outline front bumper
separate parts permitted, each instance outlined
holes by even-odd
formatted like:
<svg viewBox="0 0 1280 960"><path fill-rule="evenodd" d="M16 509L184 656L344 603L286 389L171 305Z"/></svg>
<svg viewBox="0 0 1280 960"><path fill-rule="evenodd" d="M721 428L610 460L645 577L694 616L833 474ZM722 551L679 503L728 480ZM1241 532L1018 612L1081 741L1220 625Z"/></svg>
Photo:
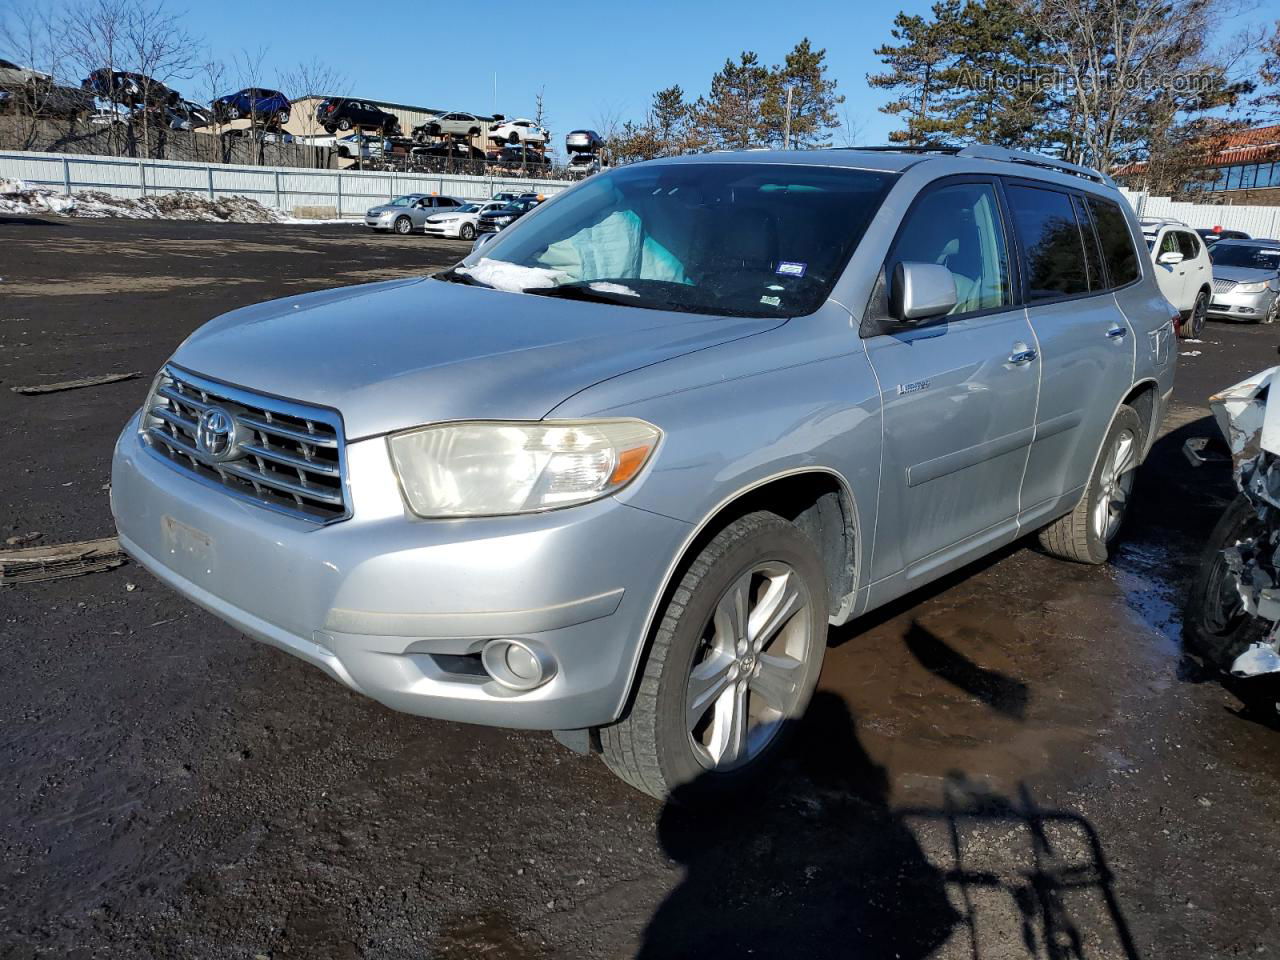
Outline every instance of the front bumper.
<svg viewBox="0 0 1280 960"><path fill-rule="evenodd" d="M403 712L457 721L535 729L572 729L608 723L622 713L652 605L667 567L691 529L690 525L622 504L612 498L564 510L523 516L440 521L412 518L403 507L383 438L350 443L346 449L353 518L324 527L275 513L196 482L152 454L138 434L136 415L119 437L113 460L111 502L123 549L168 585L248 635L307 661L349 687ZM549 654L558 668L551 680L531 692L512 692L482 673L477 655L487 639L512 637Z"/></svg>
<svg viewBox="0 0 1280 960"><path fill-rule="evenodd" d="M1234 291L1223 293L1214 293L1207 312L1208 316L1219 318L1228 318L1254 321L1264 319L1272 308L1278 294L1270 290L1266 290L1256 293L1239 293Z"/></svg>
<svg viewBox="0 0 1280 960"><path fill-rule="evenodd" d="M441 224L427 223L424 227L425 234L431 236L451 238L458 238L461 225L457 223Z"/></svg>

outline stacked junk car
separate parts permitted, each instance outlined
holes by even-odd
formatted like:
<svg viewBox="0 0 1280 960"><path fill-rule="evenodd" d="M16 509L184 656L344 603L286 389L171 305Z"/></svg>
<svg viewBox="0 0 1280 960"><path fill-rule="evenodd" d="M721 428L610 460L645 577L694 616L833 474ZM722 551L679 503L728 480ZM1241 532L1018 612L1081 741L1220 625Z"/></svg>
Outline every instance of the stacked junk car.
<svg viewBox="0 0 1280 960"><path fill-rule="evenodd" d="M1219 520L1207 544L1186 614L1187 640L1213 666L1239 679L1280 674L1280 398L1273 398L1270 390L1280 385L1280 365L1250 377L1210 398L1210 405L1227 444L1235 483L1240 491ZM1186 447L1193 464L1212 459L1194 439Z"/></svg>

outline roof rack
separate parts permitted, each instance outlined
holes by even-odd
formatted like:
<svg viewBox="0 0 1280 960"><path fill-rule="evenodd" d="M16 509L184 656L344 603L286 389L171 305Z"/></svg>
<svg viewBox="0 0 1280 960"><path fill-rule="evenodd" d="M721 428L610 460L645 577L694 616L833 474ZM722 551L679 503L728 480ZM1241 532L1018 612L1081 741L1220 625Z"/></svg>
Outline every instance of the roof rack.
<svg viewBox="0 0 1280 960"><path fill-rule="evenodd" d="M958 150L957 156L1019 163L1071 174L1095 182L1114 187L1115 184L1111 177L1095 169L1035 153L1007 148L982 145L971 145Z"/></svg>
<svg viewBox="0 0 1280 960"><path fill-rule="evenodd" d="M893 152L913 154L926 154L935 153L960 157L1018 163L1070 174L1109 186L1116 186L1111 177L1092 168L1025 151L993 146L975 144L966 146L922 145L894 145L860 146L840 148L866 152Z"/></svg>

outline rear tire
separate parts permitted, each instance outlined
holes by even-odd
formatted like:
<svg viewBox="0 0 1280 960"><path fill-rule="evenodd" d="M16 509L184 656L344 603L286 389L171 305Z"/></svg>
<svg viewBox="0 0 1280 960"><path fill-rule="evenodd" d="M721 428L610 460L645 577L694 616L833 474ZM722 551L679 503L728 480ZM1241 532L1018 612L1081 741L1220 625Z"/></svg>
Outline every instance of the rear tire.
<svg viewBox="0 0 1280 960"><path fill-rule="evenodd" d="M1041 530L1038 535L1040 545L1047 553L1058 558L1093 565L1104 563L1108 558L1110 544L1116 539L1124 520L1143 446L1142 424L1138 414L1129 406L1121 404L1104 441L1083 496L1074 510Z"/></svg>
<svg viewBox="0 0 1280 960"><path fill-rule="evenodd" d="M1222 550L1260 532L1262 527L1248 498L1241 493L1227 508L1211 533L1201 558L1195 582L1187 599L1184 615L1184 635L1187 645L1214 667L1225 672L1243 651L1266 635L1267 623L1245 612L1235 587L1236 579L1226 564Z"/></svg>
<svg viewBox="0 0 1280 960"><path fill-rule="evenodd" d="M337 125L339 130L346 131L351 129L352 125L350 120L346 118L343 118L339 120Z"/></svg>
<svg viewBox="0 0 1280 960"><path fill-rule="evenodd" d="M697 799L749 789L769 768L805 711L819 675L826 644L827 588L822 560L812 540L792 524L772 513L756 512L736 520L711 540L687 569L668 602L639 675L632 705L623 720L599 730L603 759L611 771L636 788L662 800L680 787L682 799Z"/></svg>

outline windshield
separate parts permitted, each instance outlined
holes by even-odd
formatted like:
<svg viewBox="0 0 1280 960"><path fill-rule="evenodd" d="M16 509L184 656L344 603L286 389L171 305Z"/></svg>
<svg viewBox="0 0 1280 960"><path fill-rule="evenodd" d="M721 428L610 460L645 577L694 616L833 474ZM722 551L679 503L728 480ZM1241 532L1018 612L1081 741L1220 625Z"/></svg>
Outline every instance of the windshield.
<svg viewBox="0 0 1280 960"><path fill-rule="evenodd" d="M1259 269L1274 271L1280 268L1280 248L1266 246L1229 243L1219 243L1212 248L1210 255L1214 264L1224 266Z"/></svg>
<svg viewBox="0 0 1280 960"><path fill-rule="evenodd" d="M586 287L631 306L719 315L774 317L810 314L823 303L893 181L893 174L796 164L698 163L628 167L592 178L484 247L482 262L464 270L500 288L548 293L562 287Z"/></svg>
<svg viewBox="0 0 1280 960"><path fill-rule="evenodd" d="M479 211L482 208L476 204L463 204L462 206L458 207L456 212L461 213L471 213Z"/></svg>
<svg viewBox="0 0 1280 960"><path fill-rule="evenodd" d="M387 205L397 207L402 207L411 206L419 197L410 195L412 196L404 196L396 198Z"/></svg>

